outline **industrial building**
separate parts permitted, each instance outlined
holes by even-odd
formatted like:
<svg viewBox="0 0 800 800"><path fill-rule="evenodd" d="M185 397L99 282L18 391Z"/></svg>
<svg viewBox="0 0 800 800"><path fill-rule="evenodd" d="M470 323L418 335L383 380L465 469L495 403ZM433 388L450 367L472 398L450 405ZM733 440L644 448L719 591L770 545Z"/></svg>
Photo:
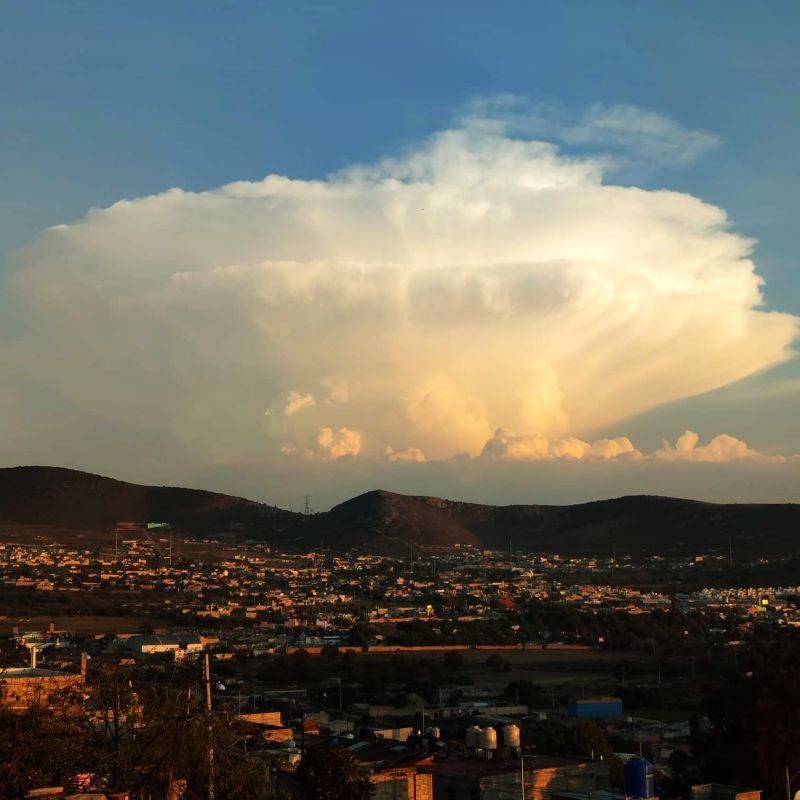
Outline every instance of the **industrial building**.
<svg viewBox="0 0 800 800"><path fill-rule="evenodd" d="M597 698L574 699L569 702L567 708L567 716L578 719L593 719L618 716L621 716L623 712L623 704L621 698L609 697L595 697Z"/></svg>

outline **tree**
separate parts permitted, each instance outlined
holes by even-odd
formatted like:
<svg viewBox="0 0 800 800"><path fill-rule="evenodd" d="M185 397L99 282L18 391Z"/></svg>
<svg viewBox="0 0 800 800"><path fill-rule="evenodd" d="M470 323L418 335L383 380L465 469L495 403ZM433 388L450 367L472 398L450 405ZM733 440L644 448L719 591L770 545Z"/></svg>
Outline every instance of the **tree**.
<svg viewBox="0 0 800 800"><path fill-rule="evenodd" d="M74 697L67 697L64 692L60 692L17 712L5 706L0 706L0 751L3 755L0 765L0 800L10 800L24 796L32 788L65 783L79 771L82 759L84 731L81 717L74 713Z"/></svg>
<svg viewBox="0 0 800 800"><path fill-rule="evenodd" d="M485 663L488 668L495 672L500 672L505 668L506 664L505 660L498 654L494 653L488 657Z"/></svg>
<svg viewBox="0 0 800 800"><path fill-rule="evenodd" d="M464 660L462 653L455 651L449 651L444 655L443 664L446 669L452 669L459 670L463 665Z"/></svg>
<svg viewBox="0 0 800 800"><path fill-rule="evenodd" d="M310 800L369 800L372 794L372 788L367 776L359 774L357 760L348 749L319 745L308 749L304 752L302 760L297 772L297 777L306 790Z"/></svg>
<svg viewBox="0 0 800 800"><path fill-rule="evenodd" d="M751 641L749 661L728 685L706 693L704 703L711 727L708 731L695 730L694 750L699 768L704 780L730 783L762 789L772 797L785 796L785 769L792 774L800 771L800 752L797 748L800 730L797 710L800 706L800 637L795 631L780 631L774 639L768 634Z"/></svg>
<svg viewBox="0 0 800 800"><path fill-rule="evenodd" d="M102 675L95 689L97 712L89 716L84 709L82 692L58 691L40 699L21 712L0 705L0 753L4 754L0 776L0 800L23 797L31 788L69 784L78 773L93 775L93 783L109 791L131 791L166 796L169 785L177 781L185 786L184 800L206 800L212 773L216 797L246 797L258 800L267 796L269 773L262 761L245 752L235 719L223 714L211 714L189 693L158 688L136 694L124 672L111 668Z"/></svg>

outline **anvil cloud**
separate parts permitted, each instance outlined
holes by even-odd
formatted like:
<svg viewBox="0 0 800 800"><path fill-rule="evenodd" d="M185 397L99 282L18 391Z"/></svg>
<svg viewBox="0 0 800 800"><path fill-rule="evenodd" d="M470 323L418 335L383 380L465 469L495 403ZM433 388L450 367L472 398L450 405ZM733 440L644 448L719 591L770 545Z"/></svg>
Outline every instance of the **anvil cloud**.
<svg viewBox="0 0 800 800"><path fill-rule="evenodd" d="M525 459L561 457L604 459L642 456L625 437L589 442L580 439L654 407L721 387L789 359L799 319L764 309L750 240L732 230L724 211L687 194L613 185L604 174L611 162L604 153L566 156L552 143L512 135L502 121L471 118L397 157L308 182L275 175L195 193L176 189L94 210L77 222L47 230L12 261L6 288L12 310L1 325L0 360L7 377L0 442L12 438L18 417L94 418L105 426L150 430L155 440L209 463L276 457L316 459L375 458L409 462L462 456ZM655 455L663 459L726 460L755 452L730 438L699 448L691 437ZM670 149L682 130L650 115L642 132L668 130ZM631 108L600 114L606 131L636 116ZM45 392L54 399L46 410L31 411L30 399Z"/></svg>

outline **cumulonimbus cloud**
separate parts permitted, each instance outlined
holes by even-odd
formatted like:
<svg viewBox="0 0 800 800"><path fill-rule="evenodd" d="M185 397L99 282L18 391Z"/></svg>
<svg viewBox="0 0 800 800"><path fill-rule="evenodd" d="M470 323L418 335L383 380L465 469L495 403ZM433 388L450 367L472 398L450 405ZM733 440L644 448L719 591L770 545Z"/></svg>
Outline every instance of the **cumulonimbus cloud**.
<svg viewBox="0 0 800 800"><path fill-rule="evenodd" d="M159 432L203 460L246 460L280 452L332 459L355 456L415 461L456 456L531 457L537 452L595 458L636 457L637 449L625 438L588 443L576 438L654 407L723 386L790 358L799 319L764 309L750 240L732 230L724 211L687 194L604 183L605 154L569 156L549 142L512 135L501 120L476 120L474 113L464 125L436 134L417 148L373 165L354 166L317 182L275 176L201 192L169 191L92 211L79 221L47 230L13 260L6 285L14 311L2 322L0 360L6 376L7 408L30 409L28 398L48 393L48 414L81 415L104 423ZM639 116L638 138L654 130L661 147L679 147L681 130L658 116ZM584 121L619 139L620 118L631 119L632 110L593 111ZM692 454L722 452L725 443L715 441ZM711 145L706 136L689 138L695 150ZM0 443L14 424L7 412ZM561 140L583 136L577 127Z"/></svg>

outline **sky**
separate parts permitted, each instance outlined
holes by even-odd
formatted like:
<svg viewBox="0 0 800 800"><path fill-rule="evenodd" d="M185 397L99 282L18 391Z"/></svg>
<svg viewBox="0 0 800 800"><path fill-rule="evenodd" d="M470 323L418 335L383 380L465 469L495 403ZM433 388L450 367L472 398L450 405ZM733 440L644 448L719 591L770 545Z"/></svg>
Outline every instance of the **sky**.
<svg viewBox="0 0 800 800"><path fill-rule="evenodd" d="M0 463L65 465L141 482L214 488L299 510L307 493L319 510L373 487L486 502L576 502L637 492L716 501L800 501L800 257L798 253L800 104L792 76L800 74L800 7L794 2L494 2L283 2L61 3L1 5L0 11Z"/></svg>

